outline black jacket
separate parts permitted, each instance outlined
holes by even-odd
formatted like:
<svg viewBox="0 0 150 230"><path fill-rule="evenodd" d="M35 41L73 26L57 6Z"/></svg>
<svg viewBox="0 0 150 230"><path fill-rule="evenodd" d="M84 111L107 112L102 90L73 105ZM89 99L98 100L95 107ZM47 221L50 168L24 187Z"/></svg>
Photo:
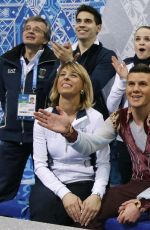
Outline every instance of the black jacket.
<svg viewBox="0 0 150 230"><path fill-rule="evenodd" d="M11 50L7 52L0 57L0 99L2 108L4 112L4 117L0 127L0 140L20 142L29 143L33 141L33 121L23 121L17 120L18 96L21 91L21 79L22 69L20 61L20 56L22 55L22 51L25 45L21 44ZM36 111L40 108L46 108L47 104L49 93L53 83L56 74L58 63L57 59L50 48L46 45L44 51L39 60L37 75L37 86L35 92L37 98ZM33 71L32 69L28 74L26 78L25 85L25 89L24 93L31 94L33 93L32 87Z"/></svg>

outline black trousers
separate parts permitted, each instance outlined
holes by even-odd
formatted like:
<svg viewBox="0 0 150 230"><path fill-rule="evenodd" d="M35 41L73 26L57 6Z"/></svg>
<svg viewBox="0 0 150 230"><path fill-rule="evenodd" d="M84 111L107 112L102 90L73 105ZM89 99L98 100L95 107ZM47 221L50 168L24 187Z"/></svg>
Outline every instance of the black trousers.
<svg viewBox="0 0 150 230"><path fill-rule="evenodd" d="M31 190L30 197L30 201L29 201L31 220L48 223L70 226L75 226L75 224L71 218L68 215L65 210L61 199L53 193L53 192L43 185L41 181L37 178L36 177L36 182L33 186ZM80 197L81 200L85 200L91 193L91 190L93 186L93 182L92 181L88 181L86 182L77 182L69 184L66 185L71 192Z"/></svg>
<svg viewBox="0 0 150 230"><path fill-rule="evenodd" d="M14 198L18 190L22 177L25 166L28 158L31 153L32 155L33 149L33 143L25 143L21 144L16 142L0 141L0 201L3 201L8 200Z"/></svg>
<svg viewBox="0 0 150 230"><path fill-rule="evenodd" d="M124 142L116 140L116 146L118 154L118 162L119 170L121 175L122 183L124 184L129 182L132 176L132 165L131 158L126 145L125 146Z"/></svg>

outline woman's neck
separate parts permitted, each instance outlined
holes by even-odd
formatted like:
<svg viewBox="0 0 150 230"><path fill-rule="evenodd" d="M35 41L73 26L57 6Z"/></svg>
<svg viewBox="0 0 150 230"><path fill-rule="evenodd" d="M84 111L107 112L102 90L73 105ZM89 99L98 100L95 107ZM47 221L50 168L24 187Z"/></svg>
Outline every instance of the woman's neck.
<svg viewBox="0 0 150 230"><path fill-rule="evenodd" d="M76 116L77 111L78 113L79 106L79 102L77 100L73 99L71 100L70 98L68 99L60 97L59 102L59 106L66 112L68 116Z"/></svg>

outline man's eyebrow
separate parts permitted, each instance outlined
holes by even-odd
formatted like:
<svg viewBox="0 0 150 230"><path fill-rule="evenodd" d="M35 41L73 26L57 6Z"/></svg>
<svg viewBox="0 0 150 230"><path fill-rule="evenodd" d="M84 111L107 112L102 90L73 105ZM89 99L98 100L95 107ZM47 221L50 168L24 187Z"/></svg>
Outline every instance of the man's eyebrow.
<svg viewBox="0 0 150 230"><path fill-rule="evenodd" d="M86 17L87 18L83 18L83 20L93 20L93 19ZM80 18L75 19L77 20L78 19L82 20L82 18L78 17Z"/></svg>

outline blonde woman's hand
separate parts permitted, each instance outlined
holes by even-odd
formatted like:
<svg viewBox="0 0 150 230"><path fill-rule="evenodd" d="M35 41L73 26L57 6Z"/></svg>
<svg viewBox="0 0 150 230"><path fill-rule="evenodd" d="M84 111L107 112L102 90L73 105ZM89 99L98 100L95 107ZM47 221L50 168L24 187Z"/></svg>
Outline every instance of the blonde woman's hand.
<svg viewBox="0 0 150 230"><path fill-rule="evenodd" d="M81 226L85 225L86 227L90 222L90 221L94 219L100 209L101 205L101 200L100 196L93 194L91 195L84 200L82 206L82 214L80 220L80 222Z"/></svg>
<svg viewBox="0 0 150 230"><path fill-rule="evenodd" d="M70 127L70 121L68 116L60 107L56 107L57 110L59 114L52 113L47 111L43 109L39 109L39 111L34 113L35 119L38 120L38 124L43 127L58 133L62 133L63 134L67 133Z"/></svg>
<svg viewBox="0 0 150 230"><path fill-rule="evenodd" d="M74 194L70 192L71 193L67 193L63 198L62 201L65 209L68 214L73 220L75 222L80 222L81 210L82 202L80 198Z"/></svg>

